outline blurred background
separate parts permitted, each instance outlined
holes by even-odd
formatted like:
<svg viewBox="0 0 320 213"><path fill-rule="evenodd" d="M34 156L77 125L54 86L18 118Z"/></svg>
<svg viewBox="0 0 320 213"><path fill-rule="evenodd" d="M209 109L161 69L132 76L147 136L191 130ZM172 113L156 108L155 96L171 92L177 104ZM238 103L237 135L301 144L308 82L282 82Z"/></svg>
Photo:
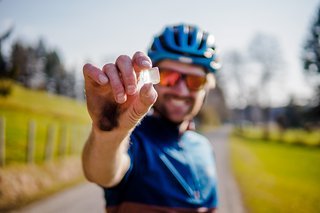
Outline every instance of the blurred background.
<svg viewBox="0 0 320 213"><path fill-rule="evenodd" d="M202 0L148 1L144 0L128 1L94 0L45 1L37 0L0 0L0 211L12 210L66 188L83 182L80 160L80 153L90 129L90 122L84 102L82 66L89 62L101 67L106 63L112 62L121 54L133 55L135 51L146 51L155 35L161 31L165 25L183 23L195 24L215 35L216 43L223 66L217 74L217 88L211 92L201 112L195 120L200 132L208 132L226 125L231 125L227 149L230 154L230 168L239 188L244 207L249 212L320 212L320 125L320 3L315 0L268 0L218 1Z"/></svg>

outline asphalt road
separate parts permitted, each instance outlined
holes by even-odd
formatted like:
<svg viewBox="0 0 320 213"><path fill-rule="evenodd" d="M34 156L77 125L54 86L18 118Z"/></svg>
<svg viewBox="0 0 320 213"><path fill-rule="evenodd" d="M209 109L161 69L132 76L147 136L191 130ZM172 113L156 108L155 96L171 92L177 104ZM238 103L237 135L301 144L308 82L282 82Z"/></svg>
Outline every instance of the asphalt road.
<svg viewBox="0 0 320 213"><path fill-rule="evenodd" d="M218 190L219 202L218 213L244 213L246 212L244 208L239 190L233 175L230 168L229 156L228 147L229 142L228 138L231 128L230 126L225 126L205 134L212 144L215 154L217 163L218 181Z"/></svg>
<svg viewBox="0 0 320 213"><path fill-rule="evenodd" d="M22 209L14 211L16 213L54 213L58 212L75 213L104 213L104 203L102 190L94 184L86 183L64 191L43 200L31 204ZM228 136L230 129L227 125L221 128L205 134L208 137L212 144L216 154L218 176L219 182L218 188L219 196L219 213L244 213L245 211L243 207L240 194L233 176L230 170L229 162L228 143Z"/></svg>
<svg viewBox="0 0 320 213"><path fill-rule="evenodd" d="M101 189L97 185L90 183L86 183L77 186L73 188L65 190L45 199L38 201L29 205L24 208L20 209L21 210L11 211L14 213L101 213L105 212L104 207L103 193Z"/></svg>

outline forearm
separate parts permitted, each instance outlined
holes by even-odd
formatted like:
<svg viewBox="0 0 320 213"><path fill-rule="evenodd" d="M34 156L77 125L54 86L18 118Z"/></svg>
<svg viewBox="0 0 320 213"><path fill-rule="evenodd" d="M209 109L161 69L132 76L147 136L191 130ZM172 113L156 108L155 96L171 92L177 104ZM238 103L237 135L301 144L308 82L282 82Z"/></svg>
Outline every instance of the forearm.
<svg viewBox="0 0 320 213"><path fill-rule="evenodd" d="M136 52L132 58L128 56L124 55L119 56L115 63L109 63L104 65L102 70L90 64L84 65L83 70L87 104L87 108L93 124L92 131L84 148L82 159L84 174L88 180L107 187L113 186L119 183L129 168L130 163L130 159L127 153L129 135L141 119L149 110L156 100L157 94L151 83L143 85L140 89L137 88L138 74L143 70L150 69L152 64L149 58L141 52Z"/></svg>
<svg viewBox="0 0 320 213"><path fill-rule="evenodd" d="M89 137L85 145L82 156L82 161L84 173L87 179L90 181L106 187L110 187L115 185L120 182L123 177L128 169L130 164L130 159L127 153L128 144L129 136L130 132L127 131L123 132L117 131L105 132L97 130L93 128Z"/></svg>

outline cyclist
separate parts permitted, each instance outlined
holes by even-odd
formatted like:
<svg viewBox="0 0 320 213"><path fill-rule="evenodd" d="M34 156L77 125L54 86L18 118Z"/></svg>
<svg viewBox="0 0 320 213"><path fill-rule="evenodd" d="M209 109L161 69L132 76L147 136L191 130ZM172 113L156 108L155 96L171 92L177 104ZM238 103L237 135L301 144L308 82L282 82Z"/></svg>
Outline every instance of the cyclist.
<svg viewBox="0 0 320 213"><path fill-rule="evenodd" d="M166 27L159 35L155 36L147 56L141 52L137 52L131 57L124 55L119 56L114 63L105 64L102 69L86 63L83 68L88 111L92 120L92 130L83 151L82 159L84 172L87 179L103 187L105 194L107 212L214 212L217 207L217 180L214 156L212 149L207 139L190 128L193 119L199 111L209 89L215 87L214 74L219 66L213 35L195 26L186 24L180 24ZM150 83L144 84L141 89L137 88L138 74L143 70L149 69L153 66L158 66L160 73L160 83L154 86Z"/></svg>

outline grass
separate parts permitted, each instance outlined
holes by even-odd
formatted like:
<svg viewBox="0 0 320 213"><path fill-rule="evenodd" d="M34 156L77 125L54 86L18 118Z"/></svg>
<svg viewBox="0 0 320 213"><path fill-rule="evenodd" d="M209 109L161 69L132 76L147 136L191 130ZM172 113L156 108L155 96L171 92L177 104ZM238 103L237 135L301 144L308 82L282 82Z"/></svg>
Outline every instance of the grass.
<svg viewBox="0 0 320 213"><path fill-rule="evenodd" d="M296 144L312 146L320 146L320 133L319 129L311 131L306 131L302 129L288 129L284 131L280 131L276 128L271 128L270 130L269 139L270 141L281 142L291 144ZM251 139L259 139L263 138L263 128L259 127L245 127L242 131L242 132L237 131L238 134L246 138Z"/></svg>
<svg viewBox="0 0 320 213"><path fill-rule="evenodd" d="M26 158L27 141L28 133L28 126L31 121L34 122L36 131L35 136L35 161L39 162L43 161L44 157L45 144L47 143L48 131L49 127L53 129L53 152L54 156L59 155L59 147L61 147L61 141L65 140L67 144L65 149L67 153L75 153L80 151L89 131L89 117L84 103L64 97L46 93L47 92L29 90L15 84L11 95L5 98L0 97L0 117L5 117L6 129L6 164L10 164L16 162L24 162Z"/></svg>
<svg viewBox="0 0 320 213"><path fill-rule="evenodd" d="M68 98L51 94L41 91L35 91L26 89L14 83L12 93L6 98L0 96L0 118L4 118L5 124L6 163L4 167L0 167L0 212L20 207L30 202L47 196L64 188L78 183L84 180L79 154L90 130L90 120L86 108L85 103ZM35 153L34 157L35 163L31 164L25 164L26 160L26 153L28 137L28 127L30 122L35 123ZM45 152L49 129L51 129L53 145L53 154L54 160L44 162Z"/></svg>
<svg viewBox="0 0 320 213"><path fill-rule="evenodd" d="M84 180L82 173L80 158L75 156L62 159L44 163L40 165L25 165L21 164L7 167L1 169L0 176L1 180L0 185L0 212L12 212L10 211L24 206L36 200L44 198L64 189L82 183Z"/></svg>
<svg viewBox="0 0 320 213"><path fill-rule="evenodd" d="M84 102L77 101L69 98L48 93L44 91L37 91L26 89L21 86L17 84L13 84L12 93L7 97L0 97L0 107L12 110L19 111L27 113L33 113L46 115L51 117L55 117L69 120L72 119L83 122L88 122L89 117L85 107Z"/></svg>
<svg viewBox="0 0 320 213"><path fill-rule="evenodd" d="M320 212L320 171L319 167L320 161L320 149L318 148L303 146L294 146L282 143L267 142L259 139L246 139L233 136L231 144L232 164L236 177L239 183L240 189L243 195L244 202L249 212L257 213L264 212L282 213L283 212Z"/></svg>

